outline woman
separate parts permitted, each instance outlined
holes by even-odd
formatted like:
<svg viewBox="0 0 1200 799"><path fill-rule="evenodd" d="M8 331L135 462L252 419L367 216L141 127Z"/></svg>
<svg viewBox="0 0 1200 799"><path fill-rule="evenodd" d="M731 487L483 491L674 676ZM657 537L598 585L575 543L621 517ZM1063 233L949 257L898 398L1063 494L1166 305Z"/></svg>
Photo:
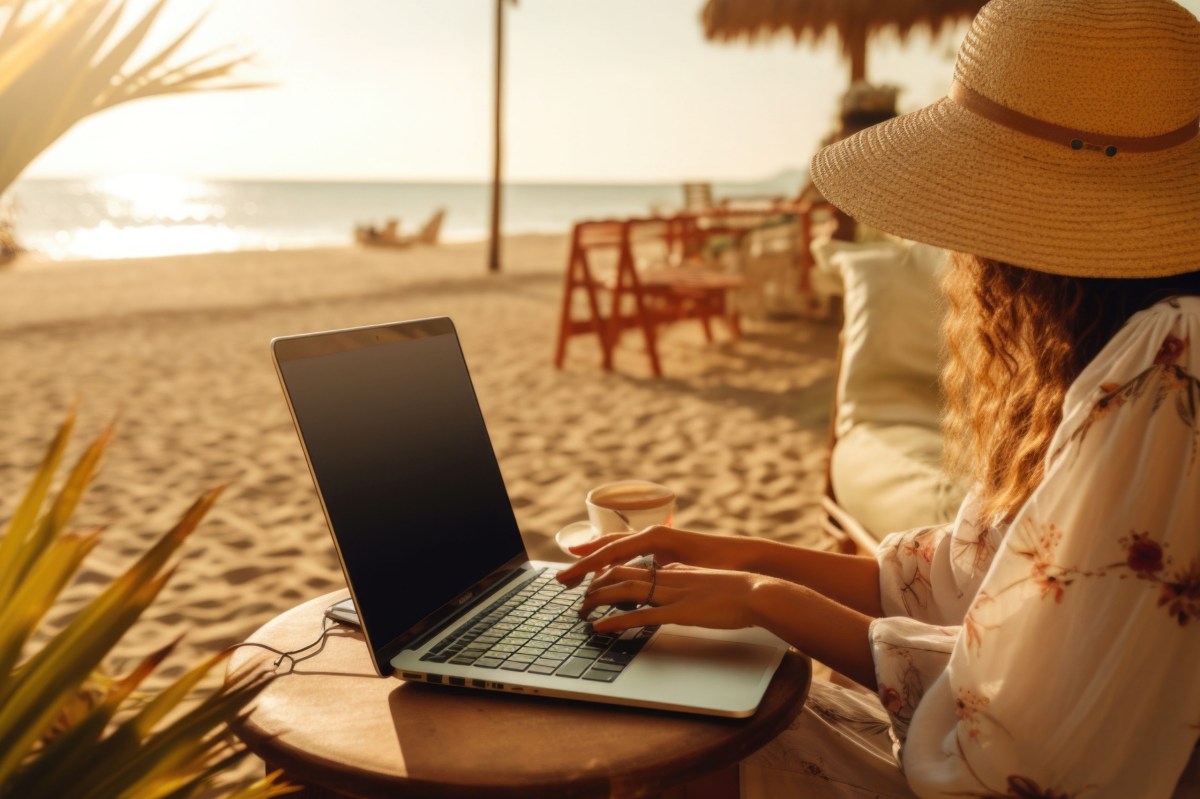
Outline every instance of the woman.
<svg viewBox="0 0 1200 799"><path fill-rule="evenodd" d="M766 541L710 536L665 528L605 537L577 549L582 559L559 575L567 584L600 569L584 607L640 601L639 609L596 622L599 630L672 622L718 627L763 626L871 690L877 697L815 682L806 711L780 738L742 765L742 794L787 796L1162 797L1200 794L1200 404L1200 22L1171 0L995 0L981 10L961 48L949 97L820 151L811 168L822 193L861 222L954 251L945 283L950 304L947 435L953 459L975 486L952 524L889 536L875 560L814 552ZM656 572L616 565L643 553L669 565Z"/></svg>

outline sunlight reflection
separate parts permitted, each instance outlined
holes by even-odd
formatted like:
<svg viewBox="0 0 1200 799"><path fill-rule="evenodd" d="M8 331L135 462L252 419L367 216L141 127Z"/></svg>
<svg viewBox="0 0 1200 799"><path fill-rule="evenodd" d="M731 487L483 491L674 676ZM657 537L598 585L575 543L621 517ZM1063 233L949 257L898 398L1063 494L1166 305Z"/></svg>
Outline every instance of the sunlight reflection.
<svg viewBox="0 0 1200 799"><path fill-rule="evenodd" d="M216 187L206 182L174 176L158 175L124 175L91 181L87 189L105 198L106 215L111 218L127 219L136 224L150 224L166 222L175 224L194 223L204 224L225 218L225 208L219 201L220 194Z"/></svg>
<svg viewBox="0 0 1200 799"><path fill-rule="evenodd" d="M190 224L155 224L120 227L103 220L98 226L57 232L52 242L42 243L42 251L53 259L93 258L106 259L164 256L247 249L247 238L243 233L226 225ZM269 238L262 238L252 243L254 249L277 249L277 243Z"/></svg>

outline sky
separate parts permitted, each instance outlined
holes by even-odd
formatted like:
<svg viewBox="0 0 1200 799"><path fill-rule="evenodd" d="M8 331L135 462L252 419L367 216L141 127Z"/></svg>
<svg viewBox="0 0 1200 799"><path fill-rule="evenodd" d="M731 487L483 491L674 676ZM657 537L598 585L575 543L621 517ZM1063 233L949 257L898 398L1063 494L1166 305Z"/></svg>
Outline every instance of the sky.
<svg viewBox="0 0 1200 799"><path fill-rule="evenodd" d="M103 112L75 126L31 165L26 177L94 177L131 174L163 174L205 178L359 180L486 180L491 168L493 0L170 0L148 45L164 41L209 10L184 56L220 46L256 57L241 75L274 84L270 88L147 99ZM588 181L753 180L804 166L833 121L838 94L846 88L848 68L832 43L798 47L789 38L763 45L705 43L698 16L704 0L522 0L506 14L505 172L514 181ZM901 86L900 110L912 110L943 95L950 82L954 54L965 26L935 41L918 34L903 46L893 40L876 41L870 50L869 77ZM150 0L130 0L131 13L147 7Z"/></svg>

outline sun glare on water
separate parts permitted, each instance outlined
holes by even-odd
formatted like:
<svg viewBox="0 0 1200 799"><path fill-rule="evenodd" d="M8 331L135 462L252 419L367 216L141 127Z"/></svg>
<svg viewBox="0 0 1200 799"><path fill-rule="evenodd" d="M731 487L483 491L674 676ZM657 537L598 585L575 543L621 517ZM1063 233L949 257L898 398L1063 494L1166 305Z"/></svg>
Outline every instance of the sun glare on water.
<svg viewBox="0 0 1200 799"><path fill-rule="evenodd" d="M54 258L114 258L180 254L233 250L239 247L238 235L224 222L225 212L217 187L202 181L162 175L128 175L91 181L83 191L93 200L95 219L80 220L83 224L58 231L52 249Z"/></svg>

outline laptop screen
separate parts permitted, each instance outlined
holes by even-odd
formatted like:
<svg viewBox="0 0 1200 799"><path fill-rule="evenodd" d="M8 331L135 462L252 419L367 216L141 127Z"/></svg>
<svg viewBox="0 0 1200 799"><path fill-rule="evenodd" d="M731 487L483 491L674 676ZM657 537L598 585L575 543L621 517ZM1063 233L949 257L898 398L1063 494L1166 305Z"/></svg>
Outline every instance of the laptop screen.
<svg viewBox="0 0 1200 799"><path fill-rule="evenodd" d="M524 553L523 544L452 322L444 318L275 340L273 345L281 375L374 657L404 633L475 583Z"/></svg>

